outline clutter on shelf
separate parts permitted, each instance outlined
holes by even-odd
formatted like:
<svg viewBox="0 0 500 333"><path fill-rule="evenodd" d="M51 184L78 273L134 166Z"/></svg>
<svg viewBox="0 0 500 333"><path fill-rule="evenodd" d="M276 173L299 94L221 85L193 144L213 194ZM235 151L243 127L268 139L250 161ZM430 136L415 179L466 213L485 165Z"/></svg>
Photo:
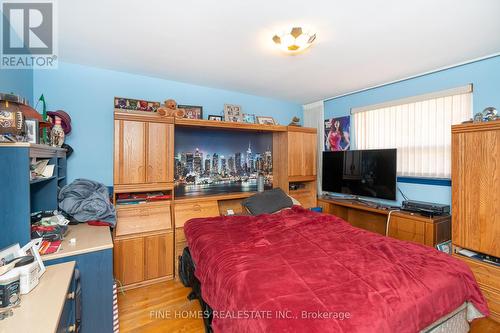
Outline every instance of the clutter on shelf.
<svg viewBox="0 0 500 333"><path fill-rule="evenodd" d="M51 160L47 159L40 159L42 160L37 160L33 161L30 165L30 180L35 180L43 178L49 178L53 176L55 167L53 164L49 164Z"/></svg>
<svg viewBox="0 0 500 333"><path fill-rule="evenodd" d="M127 205L144 203L154 201L169 200L173 197L171 195L164 192L152 192L148 193L121 193L117 194L116 203L118 205Z"/></svg>

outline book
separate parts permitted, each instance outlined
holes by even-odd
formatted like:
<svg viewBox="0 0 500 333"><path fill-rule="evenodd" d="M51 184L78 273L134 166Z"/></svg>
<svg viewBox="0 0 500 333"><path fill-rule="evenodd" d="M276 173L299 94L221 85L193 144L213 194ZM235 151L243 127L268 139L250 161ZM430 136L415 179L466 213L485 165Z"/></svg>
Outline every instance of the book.
<svg viewBox="0 0 500 333"><path fill-rule="evenodd" d="M62 242L61 240L55 241L50 242L52 241L43 240L40 246L39 251L40 255L50 254L58 252L61 246Z"/></svg>

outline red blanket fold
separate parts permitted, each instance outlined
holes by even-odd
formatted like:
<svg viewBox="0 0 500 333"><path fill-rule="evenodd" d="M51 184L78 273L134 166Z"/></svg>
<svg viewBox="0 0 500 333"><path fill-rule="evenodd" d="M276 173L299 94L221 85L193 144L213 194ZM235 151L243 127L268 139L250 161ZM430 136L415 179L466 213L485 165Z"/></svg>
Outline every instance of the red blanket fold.
<svg viewBox="0 0 500 333"><path fill-rule="evenodd" d="M188 221L184 228L191 254L196 265L195 274L201 283L203 299L214 309L213 329L219 332L416 332L456 309L467 300L485 315L489 314L486 303L468 266L457 259L426 246L389 238L353 227L338 217L315 213L296 206L274 215L203 218Z"/></svg>

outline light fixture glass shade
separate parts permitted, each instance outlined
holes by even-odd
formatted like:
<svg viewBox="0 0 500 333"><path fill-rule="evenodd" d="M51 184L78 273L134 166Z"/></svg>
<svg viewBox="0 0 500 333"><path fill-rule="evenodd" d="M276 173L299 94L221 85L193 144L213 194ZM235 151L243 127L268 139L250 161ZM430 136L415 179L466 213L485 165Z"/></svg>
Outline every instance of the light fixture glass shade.
<svg viewBox="0 0 500 333"><path fill-rule="evenodd" d="M304 31L304 29L300 27L293 27L287 32L280 35L274 35L272 39L277 46L282 50L290 54L294 54L299 53L306 49L312 45L316 38L316 34L310 32Z"/></svg>

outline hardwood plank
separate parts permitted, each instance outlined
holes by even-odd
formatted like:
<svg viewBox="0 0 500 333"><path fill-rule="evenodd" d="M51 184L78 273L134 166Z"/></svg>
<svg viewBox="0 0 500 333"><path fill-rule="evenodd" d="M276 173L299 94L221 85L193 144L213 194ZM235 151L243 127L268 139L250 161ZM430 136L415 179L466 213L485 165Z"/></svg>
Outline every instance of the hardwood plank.
<svg viewBox="0 0 500 333"><path fill-rule="evenodd" d="M197 300L189 301L187 297L191 290L182 286L179 281L169 281L119 293L118 298L118 303L121 332L165 332L204 333L204 328L202 319L196 318L172 318L175 311L200 311L201 309ZM162 318L162 314L167 314L169 310L170 316L166 318Z"/></svg>
<svg viewBox="0 0 500 333"><path fill-rule="evenodd" d="M120 327L120 331L124 333L129 332L139 332L143 333L152 332L160 332L171 333L175 332L192 333L204 333L204 328L202 319L196 318L162 318L161 314L167 311L200 311L201 309L197 300L189 301L187 297L191 290L185 287L178 281L174 280L160 283L136 289L123 292L118 294L118 303ZM481 318L473 321L471 327L470 333L493 333L500 332L500 324L488 318Z"/></svg>
<svg viewBox="0 0 500 333"><path fill-rule="evenodd" d="M470 333L496 333L500 332L500 323L498 323L489 318L480 318L482 319L477 319L472 322L471 327Z"/></svg>

